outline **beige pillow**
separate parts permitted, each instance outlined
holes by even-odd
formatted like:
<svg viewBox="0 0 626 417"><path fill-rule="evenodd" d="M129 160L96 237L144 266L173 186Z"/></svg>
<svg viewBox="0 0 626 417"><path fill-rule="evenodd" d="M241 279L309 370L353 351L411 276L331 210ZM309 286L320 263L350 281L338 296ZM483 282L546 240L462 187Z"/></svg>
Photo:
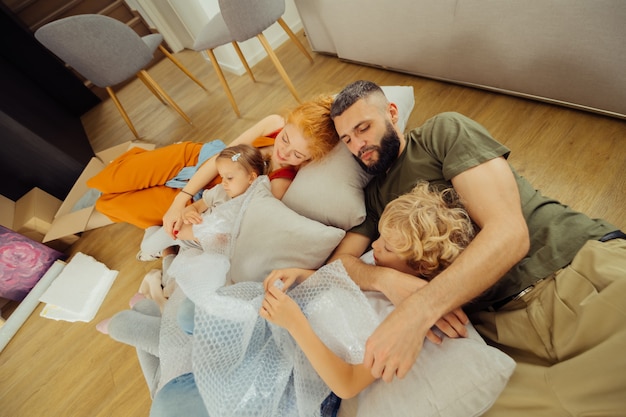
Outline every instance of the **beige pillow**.
<svg viewBox="0 0 626 417"><path fill-rule="evenodd" d="M363 188L371 178L365 173L344 144L340 143L322 160L304 166L299 172L282 199L284 203L298 213L309 218L325 224L348 230L364 221L366 214L364 202ZM414 92L412 86L381 86L389 100L397 105L399 110L399 127L403 131L414 105Z"/></svg>
<svg viewBox="0 0 626 417"><path fill-rule="evenodd" d="M319 223L296 213L272 195L268 181L264 181L252 190L252 194L241 222L239 235L236 240L229 273L229 278L232 282L261 281L274 269L293 267L316 269L323 265L345 234L344 230Z"/></svg>

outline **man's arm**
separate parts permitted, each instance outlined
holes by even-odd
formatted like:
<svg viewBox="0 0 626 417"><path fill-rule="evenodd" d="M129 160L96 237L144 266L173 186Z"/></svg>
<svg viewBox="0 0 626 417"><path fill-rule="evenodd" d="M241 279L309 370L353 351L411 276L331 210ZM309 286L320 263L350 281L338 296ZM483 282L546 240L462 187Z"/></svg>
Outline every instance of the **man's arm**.
<svg viewBox="0 0 626 417"><path fill-rule="evenodd" d="M481 229L464 252L445 270L421 289L410 296L395 309L376 330L367 342L364 364L371 369L374 377L382 377L386 381L391 381L395 375L401 378L407 373L420 353L425 335L438 319L448 312L461 306L479 295L494 284L527 253L529 246L528 229L522 213L518 188L511 170L504 158L497 158L465 171L452 179L453 185L470 216Z"/></svg>
<svg viewBox="0 0 626 417"><path fill-rule="evenodd" d="M383 293L396 307L409 296L428 283L414 276L389 268L367 264L361 261L360 256L369 246L371 240L367 237L353 232L348 232L331 256L328 262L340 259L349 275L358 286L363 290L377 291ZM467 337L467 330L465 326L468 322L468 318L463 311L459 308L441 316L434 325L449 337ZM425 335L433 343L441 343L442 339L429 329Z"/></svg>

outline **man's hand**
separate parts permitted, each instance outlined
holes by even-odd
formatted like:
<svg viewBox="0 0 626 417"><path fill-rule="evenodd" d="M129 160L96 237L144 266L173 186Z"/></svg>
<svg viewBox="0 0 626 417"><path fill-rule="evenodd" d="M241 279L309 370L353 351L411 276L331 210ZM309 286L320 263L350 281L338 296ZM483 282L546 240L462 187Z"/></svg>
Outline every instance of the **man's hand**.
<svg viewBox="0 0 626 417"><path fill-rule="evenodd" d="M441 338L435 334L429 324L430 320L425 314L418 300L409 299L404 302L400 302L392 312L378 327L366 342L366 350L364 360L364 365L371 370L373 378L381 378L389 383L395 376L403 378L413 365L422 349L425 338L436 344L441 343ZM447 336L453 338L464 337L468 336L466 325L470 322L463 310L459 308L443 316L434 324ZM428 283L413 277L414 280L423 282L419 287L424 288Z"/></svg>
<svg viewBox="0 0 626 417"><path fill-rule="evenodd" d="M430 330L425 320L421 320L417 311L407 308L411 304L403 303L394 310L378 327L366 342L366 349L363 363L366 368L370 369L374 378L381 378L387 382L391 382L394 377L403 378L412 367L421 351L425 337Z"/></svg>

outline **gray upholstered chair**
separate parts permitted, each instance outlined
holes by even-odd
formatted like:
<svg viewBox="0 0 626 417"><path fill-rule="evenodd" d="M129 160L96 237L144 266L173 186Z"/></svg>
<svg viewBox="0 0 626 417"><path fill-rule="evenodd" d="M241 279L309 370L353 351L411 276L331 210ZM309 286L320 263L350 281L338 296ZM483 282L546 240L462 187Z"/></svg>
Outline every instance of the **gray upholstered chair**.
<svg viewBox="0 0 626 417"><path fill-rule="evenodd" d="M256 81L244 56L237 43L245 41L254 37L258 38L270 58L292 94L299 103L301 101L296 90L283 67L262 32L277 21L303 54L313 63L313 59L282 18L285 11L285 0L219 0L220 12L208 22L198 35L191 49L198 51L206 51L233 108L236 114L240 117L240 112L230 89L213 51L215 47L231 43L234 47L249 76Z"/></svg>
<svg viewBox="0 0 626 417"><path fill-rule="evenodd" d="M158 49L173 63L191 79L203 89L206 91L207 90L203 83L188 70L183 64L162 45L163 41L163 36L159 33L155 33L148 35L144 36L141 38L151 50L153 54Z"/></svg>
<svg viewBox="0 0 626 417"><path fill-rule="evenodd" d="M82 14L68 17L51 22L38 29L35 33L36 39L73 69L95 85L106 89L125 121L136 138L140 137L123 107L119 101L112 87L127 80L136 75L161 102L168 104L178 112L184 120L191 124L191 120L171 98L152 78L145 69L153 58L155 49L161 46L162 35L158 34L141 37L127 25L111 17L95 14ZM204 86L183 67L176 59L172 61L204 89Z"/></svg>

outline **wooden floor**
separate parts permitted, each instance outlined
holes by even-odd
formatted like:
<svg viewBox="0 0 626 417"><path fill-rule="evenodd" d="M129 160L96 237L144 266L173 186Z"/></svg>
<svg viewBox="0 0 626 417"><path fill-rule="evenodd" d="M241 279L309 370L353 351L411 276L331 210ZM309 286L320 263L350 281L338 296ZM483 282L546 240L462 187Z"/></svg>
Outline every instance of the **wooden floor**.
<svg viewBox="0 0 626 417"><path fill-rule="evenodd" d="M537 102L342 62L333 57L314 54L315 62L311 65L291 43L285 43L277 53L303 99L322 92L336 92L349 82L359 79L370 79L382 85L412 85L415 90L416 104L408 126L416 126L441 111L458 111L482 123L499 140L512 149L510 162L544 193L594 217L604 217L626 231L626 121ZM80 416L148 417L150 400L133 348L113 341L95 330L96 323L127 307L129 298L136 292L142 277L149 269L160 266L159 262L145 263L134 260L143 231L125 224L116 224L84 233L68 252L72 254L79 251L94 257L120 273L94 321L90 323L57 322L39 317L40 305L0 355L0 417ZM175 55L209 87L204 92L166 59L150 70L151 74L193 120L193 126L188 125L175 111L163 105L137 80L119 91L119 97L143 138L159 146L183 140L202 142L217 138L228 142L260 118L297 104L268 60L262 61L253 68L258 82L254 83L246 76L227 75L242 113L242 119L235 116L210 65L196 52L184 51ZM134 138L111 102L104 102L82 118L94 152Z"/></svg>

